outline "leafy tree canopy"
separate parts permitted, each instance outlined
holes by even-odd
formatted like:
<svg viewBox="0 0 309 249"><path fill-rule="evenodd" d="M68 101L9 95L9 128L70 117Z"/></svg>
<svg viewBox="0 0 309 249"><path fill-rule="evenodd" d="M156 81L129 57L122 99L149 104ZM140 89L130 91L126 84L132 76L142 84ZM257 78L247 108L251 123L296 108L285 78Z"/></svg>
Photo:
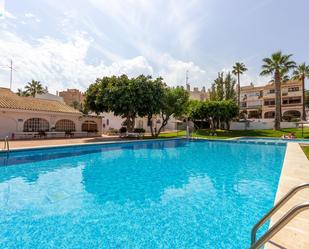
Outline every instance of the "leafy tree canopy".
<svg viewBox="0 0 309 249"><path fill-rule="evenodd" d="M161 131L167 123L171 116L181 115L185 110L189 97L187 92L181 87L171 88L167 87L162 78L153 79L149 76L141 75L135 78L129 78L125 75L119 76L105 77L101 79L97 79L95 83L91 84L86 92L85 105L88 110L98 113L111 111L116 115L125 118L125 123L129 131L132 131L135 125L135 120L137 116L142 117L147 117L153 136L158 136ZM162 122L159 129L155 131L152 128L152 119L159 114L162 120Z"/></svg>
<svg viewBox="0 0 309 249"><path fill-rule="evenodd" d="M210 100L214 101L231 100L236 101L236 94L235 89L236 81L232 76L230 72L228 72L225 77L223 72L218 74L218 78L214 80L214 82L211 87L209 94Z"/></svg>

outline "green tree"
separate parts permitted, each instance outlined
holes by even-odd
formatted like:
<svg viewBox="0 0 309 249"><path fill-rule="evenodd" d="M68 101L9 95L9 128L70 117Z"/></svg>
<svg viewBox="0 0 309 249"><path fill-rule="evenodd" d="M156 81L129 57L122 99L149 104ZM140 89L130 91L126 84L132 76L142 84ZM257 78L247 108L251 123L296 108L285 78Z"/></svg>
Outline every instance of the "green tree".
<svg viewBox="0 0 309 249"><path fill-rule="evenodd" d="M302 114L303 120L306 120L306 116L305 105L306 107L305 100L305 79L308 78L309 78L309 66L304 63L302 63L297 66L293 72L293 79L297 80L301 80L302 84L303 98L303 112Z"/></svg>
<svg viewBox="0 0 309 249"><path fill-rule="evenodd" d="M90 85L85 93L85 98L84 109L92 111L98 114L101 112L106 112L110 111L109 106L108 100L108 96L110 91L110 87L116 82L118 78L115 76L111 77L103 77L102 79L98 78L95 83L94 83Z"/></svg>
<svg viewBox="0 0 309 249"><path fill-rule="evenodd" d="M46 88L44 88L42 84L41 85L40 81L33 80L32 79L30 83L29 81L25 87L25 92L30 95L30 96L35 97L36 94L41 94L46 93Z"/></svg>
<svg viewBox="0 0 309 249"><path fill-rule="evenodd" d="M155 137L159 136L160 133L164 127L165 127L172 116L177 117L181 116L182 115L187 111L189 100L189 95L187 91L182 87L176 86L178 87L172 88L168 88L170 87L165 88L165 90L162 104L160 112L160 115L162 120L161 125L157 131L153 133Z"/></svg>
<svg viewBox="0 0 309 249"><path fill-rule="evenodd" d="M232 76L230 72L228 72L225 77L223 73L218 73L218 76L214 81L209 92L209 96L210 100L215 101L230 100L234 100L234 102L236 98L235 87L236 82L235 80Z"/></svg>
<svg viewBox="0 0 309 249"><path fill-rule="evenodd" d="M153 116L161 114L164 105L166 90L166 86L161 77L154 80L149 76L141 75L135 78L129 78L125 75L118 77L114 76L110 77L105 77L102 79L98 79L94 84L90 85L86 92L85 104L85 108L92 111L95 111L96 113L112 111L115 115L120 116L125 119L124 123L130 131L134 130L136 116L143 117L147 116L149 125L151 123ZM150 128L153 136L158 136L153 132L151 124Z"/></svg>
<svg viewBox="0 0 309 249"><path fill-rule="evenodd" d="M149 76L140 75L134 80L137 82L139 90L142 95L139 99L141 102L138 108L138 116L142 117L146 116L148 125L150 128L151 133L153 137L158 136L154 130L152 121L154 116L160 115L164 100L166 88L166 85L161 77L154 79L154 80Z"/></svg>
<svg viewBox="0 0 309 249"><path fill-rule="evenodd" d="M236 62L234 66L233 67L232 72L236 77L237 75L237 79L238 87L237 85L238 99L238 105L240 109L240 75L244 73L244 72L248 70L247 69L244 63Z"/></svg>
<svg viewBox="0 0 309 249"><path fill-rule="evenodd" d="M276 98L275 99L276 108L275 115L275 127L274 125L275 130L279 130L280 128L281 116L281 90L282 72L286 72L287 73L296 66L295 62L290 59L291 55L292 54L286 55L284 54L280 51L274 53L268 58L264 58L263 61L262 70L260 74L260 75L264 76L265 75L273 75L274 77L275 91Z"/></svg>
<svg viewBox="0 0 309 249"><path fill-rule="evenodd" d="M217 128L222 127L223 129L224 125L228 130L230 126L229 124L232 119L238 115L238 107L234 100L224 100L222 101L208 101L196 103L196 102L191 104L192 106L188 114L191 119L195 121L198 120L210 122L213 132Z"/></svg>
<svg viewBox="0 0 309 249"><path fill-rule="evenodd" d="M228 72L224 80L224 90L225 94L224 98L225 100L229 100L236 101L236 94L235 89L236 81L232 76L230 72Z"/></svg>

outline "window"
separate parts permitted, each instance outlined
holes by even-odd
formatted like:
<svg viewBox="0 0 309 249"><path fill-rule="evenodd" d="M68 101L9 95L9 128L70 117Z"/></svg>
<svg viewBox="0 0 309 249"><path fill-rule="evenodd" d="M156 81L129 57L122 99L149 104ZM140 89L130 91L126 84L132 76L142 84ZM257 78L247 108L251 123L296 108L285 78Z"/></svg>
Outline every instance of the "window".
<svg viewBox="0 0 309 249"><path fill-rule="evenodd" d="M275 99L267 99L265 100L264 101L264 105L266 106L270 106L275 105Z"/></svg>
<svg viewBox="0 0 309 249"><path fill-rule="evenodd" d="M55 126L55 130L58 131L75 131L75 123L72 121L67 119L63 119L58 121L57 122Z"/></svg>
<svg viewBox="0 0 309 249"><path fill-rule="evenodd" d="M247 103L245 102L241 102L241 107L245 108L246 106L247 108Z"/></svg>
<svg viewBox="0 0 309 249"><path fill-rule="evenodd" d="M98 131L96 122L92 121L86 121L82 123L82 131L89 132L96 132Z"/></svg>
<svg viewBox="0 0 309 249"><path fill-rule="evenodd" d="M24 132L34 132L45 131L49 131L49 123L45 119L39 118L31 118L27 120L26 120L24 124Z"/></svg>
<svg viewBox="0 0 309 249"><path fill-rule="evenodd" d="M275 93L275 89L270 89L268 92L268 94L274 94Z"/></svg>
<svg viewBox="0 0 309 249"><path fill-rule="evenodd" d="M282 104L286 105L289 104L300 104L301 102L301 97L292 97L290 98L285 98L282 100Z"/></svg>
<svg viewBox="0 0 309 249"><path fill-rule="evenodd" d="M266 119L270 118L274 118L275 116L275 112L271 111L270 112L266 112L264 115L265 120Z"/></svg>
<svg viewBox="0 0 309 249"><path fill-rule="evenodd" d="M301 117L301 113L299 111L295 110L291 110L284 112L283 116L283 120L288 121L293 121L291 120L299 118Z"/></svg>
<svg viewBox="0 0 309 249"><path fill-rule="evenodd" d="M300 90L299 87L289 87L288 90L288 92L296 92Z"/></svg>
<svg viewBox="0 0 309 249"><path fill-rule="evenodd" d="M106 120L106 125L109 126L109 119Z"/></svg>

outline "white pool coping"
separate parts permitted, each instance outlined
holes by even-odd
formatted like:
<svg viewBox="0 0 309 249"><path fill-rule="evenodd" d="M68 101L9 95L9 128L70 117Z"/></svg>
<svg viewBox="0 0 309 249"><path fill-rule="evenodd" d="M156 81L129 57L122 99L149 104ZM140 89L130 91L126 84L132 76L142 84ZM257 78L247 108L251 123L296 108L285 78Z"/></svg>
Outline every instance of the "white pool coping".
<svg viewBox="0 0 309 249"><path fill-rule="evenodd" d="M288 141L285 156L277 191L275 202L282 198L289 190L298 185L309 182L309 162L299 143L289 142ZM285 248L292 249L309 249L309 211L305 211L298 215L279 232L274 236L271 243L266 244L265 249L271 249ZM277 221L290 209L296 205L309 201L309 189L305 189L298 193L290 200L275 214L271 220L270 227Z"/></svg>

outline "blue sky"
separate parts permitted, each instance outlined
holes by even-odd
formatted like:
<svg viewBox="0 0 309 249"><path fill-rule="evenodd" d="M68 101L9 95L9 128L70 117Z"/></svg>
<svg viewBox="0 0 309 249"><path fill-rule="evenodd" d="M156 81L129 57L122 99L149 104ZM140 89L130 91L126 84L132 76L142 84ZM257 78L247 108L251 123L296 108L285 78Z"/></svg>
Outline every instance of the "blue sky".
<svg viewBox="0 0 309 249"><path fill-rule="evenodd" d="M189 69L189 81L192 86L204 86L209 87L219 71L228 71L236 61L244 62L249 70L242 77L242 85L252 82L258 85L265 83L270 79L259 77L262 59L277 50L294 54L293 59L297 62L309 62L309 40L307 11L309 7L309 0L192 0L112 0L29 0L25 1L15 0L6 0L4 15L0 20L0 86L9 86L9 71L3 67L12 59L17 70L14 74L13 89L19 88L32 79L39 80L53 92L67 88L79 88L83 90L98 77L115 74L117 75L125 73L132 77L141 74L149 74L155 77L162 76L169 85L185 85L185 72Z"/></svg>

